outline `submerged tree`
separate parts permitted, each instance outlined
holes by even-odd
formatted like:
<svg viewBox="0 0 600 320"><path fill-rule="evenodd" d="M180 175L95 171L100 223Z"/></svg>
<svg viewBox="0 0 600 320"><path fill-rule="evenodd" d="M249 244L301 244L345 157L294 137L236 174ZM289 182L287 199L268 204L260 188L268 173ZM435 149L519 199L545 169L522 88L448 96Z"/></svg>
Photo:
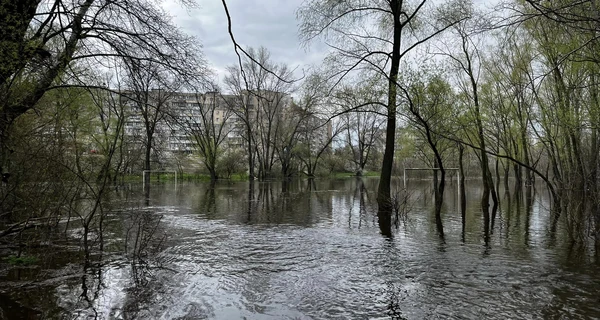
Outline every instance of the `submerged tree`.
<svg viewBox="0 0 600 320"><path fill-rule="evenodd" d="M174 122L172 118L174 115L170 110L170 101L173 97L177 88L177 84L175 84L169 71L153 63L141 63L132 59L127 66L127 77L125 80L127 90L124 94L126 100L132 111L130 115L130 123L141 124L143 131L140 138L144 149L144 162L143 171L151 171L152 154L159 155L160 149L157 145L158 135L161 134L165 137L167 128L167 121ZM151 175L147 174L144 183L148 183Z"/></svg>
<svg viewBox="0 0 600 320"><path fill-rule="evenodd" d="M434 74L430 75L425 72L420 72L415 75L412 75L408 85L409 98L406 102L407 112L407 117L415 126L433 154L434 179L435 211L436 220L438 223L439 232L443 235L441 220L441 212L446 182L446 169L444 165L443 153L450 147L449 141L443 138L442 134L448 134L447 119L453 114L454 110L453 101L455 100L454 93L449 83L440 74ZM440 176L438 181L438 171Z"/></svg>
<svg viewBox="0 0 600 320"><path fill-rule="evenodd" d="M291 90L291 81L292 71L285 64L277 64L273 62L267 49L262 47L256 50L248 49L249 57L244 58L241 67L233 66L228 67L229 73L225 80L226 84L232 93L238 97L238 101L231 106L231 110L239 121L243 122L244 128L243 136L246 143L250 179L254 179L254 167L258 165L258 178L262 180L271 176L273 167L277 158L275 142L282 129L280 119L286 108L291 105L291 98L289 94Z"/></svg>
<svg viewBox="0 0 600 320"><path fill-rule="evenodd" d="M223 146L230 132L234 131L233 124L228 122L232 114L231 109L227 107L227 101L234 100L229 96L225 96L219 93L218 90L213 90L204 94L194 93L194 107L190 110L191 114L180 114L180 122L184 125L188 133L192 138L202 158L204 164L210 175L212 182L218 178L217 169L218 159L224 151Z"/></svg>
<svg viewBox="0 0 600 320"><path fill-rule="evenodd" d="M460 97L464 98L464 106L470 109L475 126L473 141L478 150L482 177L483 189L481 204L486 221L489 220L490 195L493 201L493 211L497 210L498 200L491 171L489 167L488 146L488 142L486 138L486 131L484 127L484 116L483 108L481 104L480 80L481 66L483 60L481 50L479 47L477 28L473 26L478 22L473 19L463 21L453 27L454 34L457 40L453 45L447 47L450 52L443 53L453 64L456 69L460 71L458 74L461 94ZM486 222L486 228L490 223Z"/></svg>
<svg viewBox="0 0 600 320"><path fill-rule="evenodd" d="M462 1L452 1L437 9L430 17L426 17L426 11L434 7L426 5L427 0L413 2L398 0L367 2L357 0L355 1L308 1L299 9L298 14L301 20L300 31L305 41L310 41L318 37L331 41L330 46L337 51L330 59L335 65L334 77L342 78L360 68L368 68L379 72L387 80L387 102L382 104L386 111L386 139L377 198L381 212L391 212L391 181L395 142L397 98L404 92L397 86L401 60L420 45L428 41L465 17Z"/></svg>
<svg viewBox="0 0 600 320"><path fill-rule="evenodd" d="M335 104L339 105L340 109L348 111L340 115L340 120L344 123L345 133L345 145L351 150L351 160L355 166L355 171L358 176L362 175L365 167L383 143L383 126L385 122L385 118L381 105L385 99L385 93L380 90L380 84L377 77L372 77L355 85L346 85L336 91L333 99ZM379 102L379 105L373 102Z"/></svg>
<svg viewBox="0 0 600 320"><path fill-rule="evenodd" d="M328 83L319 75L313 73L306 78L297 92L298 96L297 100L292 104L291 113L295 114L295 118L294 125L287 124L283 127L289 128L283 132L293 133L293 136L289 135L280 148L286 151L279 156L283 171L285 172L286 162L290 162L292 156L301 163L305 174L309 177L315 177L319 162L324 154L330 151L332 143L340 131L338 125L334 125L327 116L327 91Z"/></svg>

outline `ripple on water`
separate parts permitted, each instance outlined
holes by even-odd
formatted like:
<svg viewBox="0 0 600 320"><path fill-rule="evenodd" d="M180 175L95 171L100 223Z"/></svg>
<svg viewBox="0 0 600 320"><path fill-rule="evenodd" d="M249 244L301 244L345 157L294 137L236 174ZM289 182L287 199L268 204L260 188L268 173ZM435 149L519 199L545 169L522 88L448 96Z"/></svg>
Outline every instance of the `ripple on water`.
<svg viewBox="0 0 600 320"><path fill-rule="evenodd" d="M206 190L183 189L165 196L171 204L171 197L181 197L186 206L154 206L143 210L161 216L161 227L168 236L159 257L166 268L155 265L142 277L131 263L116 262L101 268L101 286L92 276L86 287L93 293L93 287L101 291L90 304L106 318L129 319L392 319L491 319L598 318L600 314L597 293L600 286L600 274L596 266L579 267L561 263L556 248L544 248L545 221L541 212L531 212L531 231L525 238L526 214L503 212L489 243L484 244L479 213L471 213L469 223L462 234L462 219L449 205L444 215L445 239L440 239L428 209L415 206L407 222L397 230L392 240L380 236L375 210L361 203L359 190L354 189L355 180L344 181L344 189L337 190L326 185L316 193L295 190L286 194L282 189L267 191L268 183L260 186L263 195L269 195L274 204L263 212L256 208L266 204L257 197L246 202L246 188L237 195L235 186L214 190L214 204L194 203ZM62 309L78 311L74 318L82 318L93 314L84 300L81 279L73 278L55 287L55 295ZM367 203L370 195L366 193L363 200ZM245 211L252 206L252 215Z"/></svg>
<svg viewBox="0 0 600 320"><path fill-rule="evenodd" d="M524 313L533 318L543 317L543 311L556 295L549 287L559 279L541 265L531 265L529 261L517 261L504 251L482 256L482 248L478 244L447 247L442 253L437 242L419 243L413 238L388 241L376 235L368 237L341 229L320 228L305 228L285 225L266 228L252 225L239 225L233 229L224 221L211 221L178 215L166 219L172 227L182 231L183 238L166 251L182 272L177 275L178 281L171 282L173 292L180 300L197 309L205 305L211 305L211 317L222 318L244 316L267 319L284 318L319 318L337 319L377 317L388 313L391 305L396 305L399 312L409 318L432 317L478 319L483 317L501 319Z"/></svg>

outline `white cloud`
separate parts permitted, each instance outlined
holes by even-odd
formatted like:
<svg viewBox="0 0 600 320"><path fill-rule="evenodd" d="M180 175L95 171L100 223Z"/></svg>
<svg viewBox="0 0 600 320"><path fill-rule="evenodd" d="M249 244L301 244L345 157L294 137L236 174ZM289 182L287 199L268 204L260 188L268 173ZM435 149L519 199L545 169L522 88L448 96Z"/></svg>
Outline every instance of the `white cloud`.
<svg viewBox="0 0 600 320"><path fill-rule="evenodd" d="M324 57L326 51L323 45L315 44L309 52L302 47L298 38L298 23L296 19L296 10L304 0L228 0L227 4L232 20L232 29L237 42L244 47L256 47L265 46L271 53L271 57L274 62L287 64L292 68L302 69L308 64L319 64ZM222 79L224 75L225 66L237 64L237 60L229 34L226 15L221 1L215 0L199 2L198 8L190 9L183 8L175 2L169 0L163 4L165 9L172 15L175 23L187 33L196 36L204 46L204 56Z"/></svg>

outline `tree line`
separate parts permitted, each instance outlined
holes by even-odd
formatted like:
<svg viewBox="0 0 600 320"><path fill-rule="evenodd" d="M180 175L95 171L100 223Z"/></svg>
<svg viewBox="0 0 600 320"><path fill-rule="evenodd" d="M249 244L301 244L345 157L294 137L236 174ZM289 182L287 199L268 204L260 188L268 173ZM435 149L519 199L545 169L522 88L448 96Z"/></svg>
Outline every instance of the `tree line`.
<svg viewBox="0 0 600 320"><path fill-rule="evenodd" d="M490 8L475 5L469 1L446 1L442 2L389 0L368 2L358 1L308 1L299 9L300 31L304 41L324 40L333 50L324 73L337 83L343 83L350 77L366 73L378 79L374 87L385 90L384 98L354 105L352 110L384 114L386 121L385 143L378 194L380 224L389 225L393 202L390 186L394 161L400 160L397 151L406 156L407 141L413 140L413 157L420 157L435 170L435 218L440 219L447 166L451 164L461 169L464 178L465 152L477 158L483 191L481 202L486 228L491 224L499 203L499 184L502 177L507 185L509 176L514 177L517 186L531 187L536 178L542 181L553 199L552 213L556 222L565 213L569 227L584 228L598 240L598 138L597 57L598 5L593 1L572 2L502 1ZM570 232L574 241L582 232Z"/></svg>

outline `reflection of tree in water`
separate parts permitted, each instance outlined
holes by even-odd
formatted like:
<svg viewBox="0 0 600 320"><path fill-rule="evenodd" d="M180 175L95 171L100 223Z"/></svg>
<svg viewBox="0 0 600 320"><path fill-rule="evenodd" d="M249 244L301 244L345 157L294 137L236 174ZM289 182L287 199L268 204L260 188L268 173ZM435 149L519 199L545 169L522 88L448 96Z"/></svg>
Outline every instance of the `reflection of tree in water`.
<svg viewBox="0 0 600 320"><path fill-rule="evenodd" d="M368 194L363 179L360 177L356 177L356 186L354 194L354 202L356 202L356 198L358 198L359 207L358 218L358 223L357 228L360 229L362 225L362 221L364 217L366 217L367 212ZM348 227L352 229L352 215L353 217L352 210L353 206L350 206L350 211L348 215Z"/></svg>
<svg viewBox="0 0 600 320"><path fill-rule="evenodd" d="M131 264L135 284L147 285L147 277L152 266L160 266L160 261L155 258L162 248L162 244L166 237L165 233L160 231L159 227L163 216L149 211L133 212L130 217L130 224L127 229L125 240L125 252Z"/></svg>
<svg viewBox="0 0 600 320"><path fill-rule="evenodd" d="M125 246L125 253L130 264L131 286L125 290L127 295L123 303L123 312L131 317L135 315L145 306L150 306L156 294L160 291L155 287L161 284L157 281L153 281L155 270L164 269L163 262L160 258L159 254L162 250L166 235L165 231L161 229L161 223L163 215L150 211L140 211L131 213L128 220L129 224L126 229ZM151 282L154 284L149 286Z"/></svg>
<svg viewBox="0 0 600 320"><path fill-rule="evenodd" d="M373 179L361 177L357 177L351 180L354 191L351 195L349 192L347 196L348 220L347 224L350 229L355 228L359 229L364 226L369 227L374 227L377 209L375 199L372 195L373 190L377 188L372 186ZM400 221L404 219L401 217L403 208L398 207L398 211L394 210L394 214L390 216L393 218L392 225L399 226ZM369 226L369 220L374 224Z"/></svg>
<svg viewBox="0 0 600 320"><path fill-rule="evenodd" d="M276 182L250 182L247 190L246 197L243 208L237 211L239 220L245 223L263 223L272 224L289 223L301 225L309 225L322 218L324 214L330 215L332 210L331 201L331 193L327 191L321 191L317 183L312 179L305 180L292 180Z"/></svg>
<svg viewBox="0 0 600 320"><path fill-rule="evenodd" d="M408 295L407 289L401 289L397 286L392 283L387 283L387 315L393 320L403 320L408 319L403 316L402 309L402 303Z"/></svg>
<svg viewBox="0 0 600 320"><path fill-rule="evenodd" d="M104 286L102 279L102 267L90 268L88 266L88 262L86 261L84 269L84 273L81 278L81 293L79 297L78 305L84 310L87 315L87 318L99 319L102 315L98 313L95 302L98 298Z"/></svg>
<svg viewBox="0 0 600 320"><path fill-rule="evenodd" d="M500 234L504 232L504 238L507 239L511 238L517 242L522 243L526 246L529 246L530 239L531 217L534 191L531 186L526 186L525 191L521 185L515 184L512 193L510 187L504 191L504 195L499 207L499 211L500 218L492 219L488 236L488 240L495 232ZM524 225L523 224L523 210L525 210ZM496 227L496 222L501 223Z"/></svg>
<svg viewBox="0 0 600 320"><path fill-rule="evenodd" d="M526 218L525 233L524 244L527 246L531 245L530 244L531 215L533 206L533 197L535 192L536 191L531 189L533 189L532 185L528 185L526 186L525 195L525 206Z"/></svg>
<svg viewBox="0 0 600 320"><path fill-rule="evenodd" d="M93 258L84 260L83 273L81 277L81 294L71 309L76 310L73 314L75 318L83 316L90 319L104 319L114 317L121 317L125 319L132 319L137 318L152 305L162 285L160 281L155 281L156 271L165 269L159 254L162 250L166 234L161 226L162 215L148 210L129 210L131 211L118 213L126 217L123 220L111 223L122 224L124 233L123 246L117 246L124 255L124 261L130 266L128 270L123 268L118 261L105 261L102 256L106 253L99 250L84 256ZM112 290L118 291L123 290L125 297L118 301L111 301L116 293ZM128 272L130 279L120 279L118 275L122 271ZM109 314L105 314L106 307L110 307ZM104 244L100 244L99 248L104 248ZM118 287L125 286L124 290Z"/></svg>
<svg viewBox="0 0 600 320"><path fill-rule="evenodd" d="M199 202L198 211L203 213L206 217L210 219L215 217L218 213L218 211L215 193L215 185L213 181L206 189L203 196L201 197Z"/></svg>
<svg viewBox="0 0 600 320"><path fill-rule="evenodd" d="M378 277L384 279L381 295L383 297L386 308L383 312L393 320L405 320L406 308L411 300L409 289L412 281L410 277L406 274L401 277L405 279L398 278L395 274L394 270L396 270L399 262L396 258L398 253L395 241L388 236L382 243L385 256L391 258L380 262L384 267Z"/></svg>

